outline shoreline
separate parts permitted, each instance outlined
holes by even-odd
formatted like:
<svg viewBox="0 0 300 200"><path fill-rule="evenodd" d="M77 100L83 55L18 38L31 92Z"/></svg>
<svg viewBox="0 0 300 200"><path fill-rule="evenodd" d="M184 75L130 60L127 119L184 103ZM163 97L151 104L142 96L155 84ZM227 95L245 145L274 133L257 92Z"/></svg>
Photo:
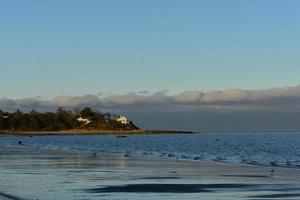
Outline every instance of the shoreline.
<svg viewBox="0 0 300 200"><path fill-rule="evenodd" d="M73 130L52 131L16 131L12 132L0 131L0 137L3 136L51 136L78 135L134 135L143 134L141 135L148 134L191 134L195 133L191 131L186 131L166 130L91 130L71 129Z"/></svg>
<svg viewBox="0 0 300 200"><path fill-rule="evenodd" d="M93 130L73 129L69 129L71 130L51 131L14 131L10 132L5 130L0 130L0 137L19 136L56 136L77 135L143 135L150 134L148 135L163 134L185 134L206 133L238 133L242 132L249 133L267 133L271 132L274 133L289 132L296 133L300 132L300 130L274 130L276 131L268 130L236 131L226 131L228 130L222 131L189 131L167 130Z"/></svg>

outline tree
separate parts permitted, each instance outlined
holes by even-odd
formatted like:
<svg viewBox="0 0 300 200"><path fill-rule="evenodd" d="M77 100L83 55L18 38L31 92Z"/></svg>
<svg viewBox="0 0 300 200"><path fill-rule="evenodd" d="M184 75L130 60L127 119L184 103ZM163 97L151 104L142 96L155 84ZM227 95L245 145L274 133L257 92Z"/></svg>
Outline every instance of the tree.
<svg viewBox="0 0 300 200"><path fill-rule="evenodd" d="M91 108L87 107L83 108L85 109L82 109L80 113L81 117L85 118L89 118L93 117L95 113L93 112Z"/></svg>
<svg viewBox="0 0 300 200"><path fill-rule="evenodd" d="M32 130L36 131L41 130L43 129L43 125L40 119L39 114L39 113L34 110L32 110L29 114L29 124L28 128L31 130Z"/></svg>
<svg viewBox="0 0 300 200"><path fill-rule="evenodd" d="M5 121L6 121L4 114L4 113L1 109L0 111L0 130L5 130L7 128L6 125Z"/></svg>
<svg viewBox="0 0 300 200"><path fill-rule="evenodd" d="M76 124L76 116L71 112L73 111L69 111L64 109L60 107L59 109L58 107L56 114L57 114L57 118L59 122L59 125L63 127L65 128L63 129L70 129L74 128L74 127Z"/></svg>
<svg viewBox="0 0 300 200"><path fill-rule="evenodd" d="M123 125L117 122L112 116L112 114L103 114L98 111L94 111L90 108L87 107L76 113L66 109L59 107L55 113L50 112L42 113L38 112L34 110L28 113L23 113L22 111L18 110L12 113L4 112L0 110L0 130L25 131L54 131L79 128L101 130L128 130L139 129L132 123ZM79 117L78 113L84 118L88 119L92 122L87 124L78 122L77 119Z"/></svg>

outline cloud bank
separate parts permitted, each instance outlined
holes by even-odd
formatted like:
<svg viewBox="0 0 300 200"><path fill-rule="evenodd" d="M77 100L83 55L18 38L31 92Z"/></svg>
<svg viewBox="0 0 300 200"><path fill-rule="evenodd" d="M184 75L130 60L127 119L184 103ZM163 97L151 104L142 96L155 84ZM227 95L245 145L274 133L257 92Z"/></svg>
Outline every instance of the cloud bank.
<svg viewBox="0 0 300 200"><path fill-rule="evenodd" d="M197 91L186 91L178 95L171 96L167 94L167 91L163 91L155 93L151 95L146 96L140 95L134 93L125 95L112 96L102 99L103 104L127 105L131 105L142 104L146 105L161 104L180 104L187 105L191 104L195 105L224 104L249 103L269 102L279 101L292 100L290 99L299 100L300 98L300 85L294 87L274 88L262 90L246 90L234 89L219 91L211 91L207 92Z"/></svg>
<svg viewBox="0 0 300 200"><path fill-rule="evenodd" d="M167 91L161 91L150 94L147 92L130 93L123 95L115 95L104 97L99 97L99 95L88 95L79 97L65 96L60 96L56 97L51 100L43 100L39 98L30 98L18 99L0 98L0 110L13 110L17 109L26 110L32 109L45 110L50 110L59 107L65 107L69 108L89 106L101 109L113 108L130 108L139 107L139 109L143 108L164 107L168 109L172 107L175 109L191 107L194 109L209 108L220 109L224 108L231 109L243 109L247 110L252 109L262 109L260 108L282 110L300 109L300 85L293 87L272 88L263 90L248 90L234 89L218 91L210 91L206 92L200 91L186 91L176 95L169 95Z"/></svg>

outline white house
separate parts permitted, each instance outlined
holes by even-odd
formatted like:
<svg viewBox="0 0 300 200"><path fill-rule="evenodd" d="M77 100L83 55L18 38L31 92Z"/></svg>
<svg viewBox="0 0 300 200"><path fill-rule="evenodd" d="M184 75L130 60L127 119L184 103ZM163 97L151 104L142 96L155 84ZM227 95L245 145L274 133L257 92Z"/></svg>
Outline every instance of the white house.
<svg viewBox="0 0 300 200"><path fill-rule="evenodd" d="M120 115L117 119L117 122L125 125L125 124L129 124L129 122L125 116L124 115Z"/></svg>
<svg viewBox="0 0 300 200"><path fill-rule="evenodd" d="M88 124L92 122L93 121L89 121L91 120L84 118L80 117L76 120L80 122L85 122L83 123Z"/></svg>

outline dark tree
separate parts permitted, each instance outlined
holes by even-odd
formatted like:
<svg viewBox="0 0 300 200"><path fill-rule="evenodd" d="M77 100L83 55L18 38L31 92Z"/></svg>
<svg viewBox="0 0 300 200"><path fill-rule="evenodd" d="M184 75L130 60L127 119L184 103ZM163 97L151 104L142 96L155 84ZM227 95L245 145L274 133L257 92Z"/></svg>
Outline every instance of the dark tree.
<svg viewBox="0 0 300 200"><path fill-rule="evenodd" d="M41 113L34 110L28 113L23 113L22 111L18 110L12 113L6 113L0 110L0 130L11 131L56 131L70 129L81 129L104 130L131 130L138 129L132 122L128 124L124 125L117 123L116 119L113 118L111 113L103 115L100 111L94 111L90 108L87 107L81 110L78 110L75 112L59 107L55 113L48 112L44 113ZM77 119L80 117L87 119L90 123L83 122L79 122Z"/></svg>

